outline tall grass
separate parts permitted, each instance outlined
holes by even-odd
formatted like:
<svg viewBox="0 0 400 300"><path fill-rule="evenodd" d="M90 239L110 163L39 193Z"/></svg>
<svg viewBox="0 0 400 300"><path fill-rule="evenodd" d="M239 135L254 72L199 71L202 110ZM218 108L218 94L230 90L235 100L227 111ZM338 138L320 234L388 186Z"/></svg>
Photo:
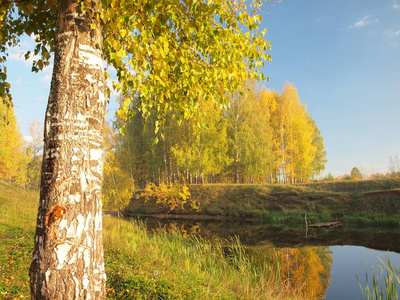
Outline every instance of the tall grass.
<svg viewBox="0 0 400 300"><path fill-rule="evenodd" d="M38 192L23 189L4 182L0 180L0 237L5 239L22 238L28 238L34 233L36 221L37 210L39 197Z"/></svg>
<svg viewBox="0 0 400 300"><path fill-rule="evenodd" d="M137 221L130 222L108 217L104 218L107 269L110 279L108 283L109 296L115 299L289 299L310 299L300 290L293 290L287 282L281 283L279 279L279 265L261 265L253 264L246 255L244 248L238 239L234 238L224 243L207 241L200 238L187 238L178 231L174 232L147 232L143 224Z"/></svg>
<svg viewBox="0 0 400 300"><path fill-rule="evenodd" d="M399 295L397 290L400 286L400 267L394 267L387 258L385 263L383 260L378 257L379 260L378 267L380 271L378 274L373 266L372 271L372 282L370 286L370 282L369 273L366 269L366 285L367 286L363 287L357 275L356 276L365 300L379 300L383 299L392 300L399 300Z"/></svg>

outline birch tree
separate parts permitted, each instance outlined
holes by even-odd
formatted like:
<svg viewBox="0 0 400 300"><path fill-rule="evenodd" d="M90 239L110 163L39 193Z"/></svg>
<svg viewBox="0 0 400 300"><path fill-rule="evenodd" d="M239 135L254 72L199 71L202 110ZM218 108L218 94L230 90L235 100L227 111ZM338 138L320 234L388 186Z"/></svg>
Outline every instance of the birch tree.
<svg viewBox="0 0 400 300"><path fill-rule="evenodd" d="M251 81L244 87L242 91L235 94L230 100L229 106L226 113L230 143L230 154L233 161L232 168L234 172L235 183L243 182L258 183L265 181L270 170L272 159L272 147L271 143L272 133L271 128L269 123L273 97L264 89L258 90L257 82Z"/></svg>
<svg viewBox="0 0 400 300"><path fill-rule="evenodd" d="M27 181L27 187L36 190L40 190L40 180L42 160L43 142L43 125L36 121L32 121L29 126L29 131L31 139L27 146L26 150L29 160L26 167Z"/></svg>
<svg viewBox="0 0 400 300"><path fill-rule="evenodd" d="M223 117L222 110L209 101L202 101L200 108L205 113L202 117L202 122L206 126L197 126L193 120L189 120L182 124L181 129L186 129L186 134L181 134L184 138L174 144L171 149L177 164L178 169L183 173L190 183L191 179L196 179L195 182L205 183L218 174L222 172L223 168L230 164L230 160L227 154L228 148L226 122Z"/></svg>
<svg viewBox="0 0 400 300"><path fill-rule="evenodd" d="M282 95L276 94L277 105L272 107L271 126L273 129L273 136L272 140L273 148L273 154L275 158L274 170L276 181L282 181L285 183L294 183L300 181L307 181L315 171L317 173L323 170L326 160L326 151L324 151L322 140L320 133L315 123L306 111L306 106L301 103L296 88L287 82L284 86Z"/></svg>
<svg viewBox="0 0 400 300"><path fill-rule="evenodd" d="M102 133L107 97L103 59L118 71L114 87L123 94L124 100L119 114L124 119L131 115L130 104L134 96L138 95L138 107L144 115L155 106L159 119L172 108L178 111L178 118L188 118L197 115L199 99L205 98L218 103L225 103L227 92L234 91L239 84L253 78L265 79L259 72L264 63L269 57L265 52L270 46L264 38L265 31L259 31L261 1L247 1L213 0L205 1L187 0L179 1L165 0L161 1L95 0L0 0L0 95L6 104L10 103L10 85L7 81L7 70L4 64L7 58L7 47L18 44L21 34L32 35L36 42L35 49L25 54L25 58L34 57L33 71L38 71L50 63L51 55L54 51L54 67L45 121L43 159L40 196L33 259L30 269L32 299L105 299L105 275L103 258L101 197L102 175Z"/></svg>
<svg viewBox="0 0 400 300"><path fill-rule="evenodd" d="M310 125L313 129L313 142L312 142L315 147L316 151L315 152L315 156L313 160L311 168L312 168L312 178L316 178L314 177L320 175L321 171L325 170L325 165L327 162L327 158L326 160L327 153L325 149L324 148L323 139L321 135L321 133L315 122L312 118L310 114L308 114L309 123Z"/></svg>

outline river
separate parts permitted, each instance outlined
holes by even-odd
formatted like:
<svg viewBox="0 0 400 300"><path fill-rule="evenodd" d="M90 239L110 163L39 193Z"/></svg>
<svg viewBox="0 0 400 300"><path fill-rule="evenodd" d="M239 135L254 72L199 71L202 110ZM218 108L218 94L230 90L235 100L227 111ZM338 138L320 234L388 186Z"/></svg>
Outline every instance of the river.
<svg viewBox="0 0 400 300"><path fill-rule="evenodd" d="M236 235L246 247L248 255L259 261L270 258L269 253L274 253L281 260L281 279L288 280L295 285L303 285L303 288L312 292L316 298L348 300L364 299L360 283L364 289L367 285L366 280L367 273L370 288L372 288L372 278L374 270L380 282L384 283L384 279L381 275L380 265L388 259L395 268L400 268L400 229L380 228L361 228L357 226L346 225L339 228L297 228L270 226L263 224L241 221L181 220L159 219L147 218L145 222L147 227L154 230L179 230L186 235L198 235L210 240L228 239ZM400 292L399 286L396 291Z"/></svg>

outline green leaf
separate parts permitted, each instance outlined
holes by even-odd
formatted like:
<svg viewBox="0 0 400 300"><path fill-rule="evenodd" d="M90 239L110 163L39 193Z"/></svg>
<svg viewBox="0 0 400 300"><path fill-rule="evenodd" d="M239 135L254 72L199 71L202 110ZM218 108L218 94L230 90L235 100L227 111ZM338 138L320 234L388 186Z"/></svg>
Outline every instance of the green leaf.
<svg viewBox="0 0 400 300"><path fill-rule="evenodd" d="M124 136L126 133L126 128L124 127L120 127L119 130L120 134Z"/></svg>

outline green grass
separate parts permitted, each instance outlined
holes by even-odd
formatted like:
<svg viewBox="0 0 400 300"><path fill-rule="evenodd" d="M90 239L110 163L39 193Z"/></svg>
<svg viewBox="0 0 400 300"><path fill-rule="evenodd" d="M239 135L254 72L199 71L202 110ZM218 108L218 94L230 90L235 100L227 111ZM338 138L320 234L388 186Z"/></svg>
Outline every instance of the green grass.
<svg viewBox="0 0 400 300"><path fill-rule="evenodd" d="M157 232L149 233L142 224L105 216L104 223L105 266L108 278L107 283L107 299L114 299L309 299L302 290L295 290L286 282L279 282L279 264L272 262L262 265L254 263L247 258L245 249L237 239L214 243L194 238L188 238L178 231L172 232ZM38 193L23 190L0 181L0 299L30 298L28 271L32 255L34 232L38 198Z"/></svg>
<svg viewBox="0 0 400 300"><path fill-rule="evenodd" d="M38 197L37 192L26 191L0 181L0 299L13 299L21 296L28 297L29 286L28 269L32 258L34 230L35 226Z"/></svg>
<svg viewBox="0 0 400 300"><path fill-rule="evenodd" d="M279 283L279 273L280 267L277 262L262 265L253 263L246 255L246 250L236 238L225 242L223 246L220 242L211 242L195 238L188 238L178 231L148 233L140 223L117 220L110 217L104 217L106 253L106 266L109 279L108 283L109 297L113 299L275 299L310 299L304 295L302 290L292 290L286 282Z"/></svg>
<svg viewBox="0 0 400 300"><path fill-rule="evenodd" d="M383 215L379 214L369 215L361 215L355 214L357 215L343 216L342 221L348 223L355 224L368 227L387 227L396 228L400 227L400 216L395 215L389 216L391 215Z"/></svg>
<svg viewBox="0 0 400 300"><path fill-rule="evenodd" d="M325 191L329 191L341 193L351 193L349 194L374 191L391 190L400 188L400 179L380 179L378 180L366 180L344 181L320 182L316 182L305 184L298 184L300 185L311 188L315 190Z"/></svg>

